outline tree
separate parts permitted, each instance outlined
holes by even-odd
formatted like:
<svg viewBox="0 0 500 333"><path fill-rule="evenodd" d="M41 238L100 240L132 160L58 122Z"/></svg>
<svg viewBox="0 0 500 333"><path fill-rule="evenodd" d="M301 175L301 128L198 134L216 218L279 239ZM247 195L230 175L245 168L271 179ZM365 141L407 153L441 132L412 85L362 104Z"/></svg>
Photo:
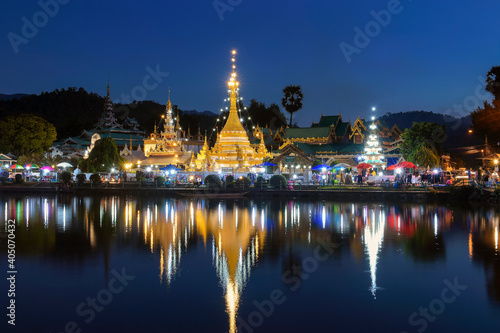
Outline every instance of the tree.
<svg viewBox="0 0 500 333"><path fill-rule="evenodd" d="M478 108L471 113L472 125L474 133L483 138L485 134L491 142L500 142L500 66L493 66L487 74L486 83L486 90L492 94L493 98L492 102L484 101L483 106Z"/></svg>
<svg viewBox="0 0 500 333"><path fill-rule="evenodd" d="M60 178L63 183L66 184L70 184L72 181L72 175L71 173L67 171L63 171Z"/></svg>
<svg viewBox="0 0 500 333"><path fill-rule="evenodd" d="M254 99L252 99L248 108L248 113L251 117L254 124L258 124L260 127L265 127L269 126L270 129L278 129L283 126L286 126L286 119L282 112L280 111L279 106L273 103L268 107L263 103L259 102Z"/></svg>
<svg viewBox="0 0 500 333"><path fill-rule="evenodd" d="M20 115L12 115L0 120L0 150L7 152L12 152L15 156L37 153L41 153L49 148L56 139L57 135L55 127L45 119L31 114L22 114Z"/></svg>
<svg viewBox="0 0 500 333"><path fill-rule="evenodd" d="M286 111L290 113L290 128L292 125L292 115L296 112L302 108L302 104L303 94L300 85L294 86L296 85L288 85L283 90L284 96L282 99L282 105Z"/></svg>
<svg viewBox="0 0 500 333"><path fill-rule="evenodd" d="M493 95L495 100L500 100L500 66L493 66L487 74L486 83L486 87L485 89Z"/></svg>
<svg viewBox="0 0 500 333"><path fill-rule="evenodd" d="M424 166L435 167L439 166L440 162L440 158L435 148L426 142L422 142L411 151L407 158L408 161L412 162L417 165Z"/></svg>
<svg viewBox="0 0 500 333"><path fill-rule="evenodd" d="M440 156L443 152L442 143L446 142L446 125L440 125L436 123L428 122L414 122L411 128L406 129L402 135L403 141L401 148L401 152L404 158L407 159L414 149L419 148L422 143L425 143L427 148L433 148L436 152L437 156Z"/></svg>
<svg viewBox="0 0 500 333"><path fill-rule="evenodd" d="M88 169L92 172L105 171L109 172L113 167L117 168L121 168L125 162L124 158L120 156L115 142L112 138L102 138L96 142L94 147L89 155L88 162Z"/></svg>

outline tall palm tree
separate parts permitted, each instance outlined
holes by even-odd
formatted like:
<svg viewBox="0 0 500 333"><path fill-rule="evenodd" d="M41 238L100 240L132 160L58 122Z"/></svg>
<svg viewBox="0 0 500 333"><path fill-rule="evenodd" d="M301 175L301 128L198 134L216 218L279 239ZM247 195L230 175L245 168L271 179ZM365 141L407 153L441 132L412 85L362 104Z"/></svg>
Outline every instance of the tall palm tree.
<svg viewBox="0 0 500 333"><path fill-rule="evenodd" d="M282 104L286 111L290 113L290 128L292 125L292 115L296 112L302 108L302 104L303 94L300 85L294 86L296 85L288 85L283 90L284 96L282 99Z"/></svg>

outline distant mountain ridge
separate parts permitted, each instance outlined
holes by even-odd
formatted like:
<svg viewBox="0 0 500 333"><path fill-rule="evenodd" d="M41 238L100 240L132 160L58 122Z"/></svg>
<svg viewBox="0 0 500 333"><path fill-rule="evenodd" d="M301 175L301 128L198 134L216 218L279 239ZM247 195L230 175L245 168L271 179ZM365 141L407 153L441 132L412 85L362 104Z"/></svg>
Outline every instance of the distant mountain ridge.
<svg viewBox="0 0 500 333"><path fill-rule="evenodd" d="M192 115L202 115L211 117L218 116L214 112L206 110L205 111L189 110L182 110L183 114Z"/></svg>
<svg viewBox="0 0 500 333"><path fill-rule="evenodd" d="M471 116L469 115L459 118L443 114L426 111L406 111L408 112L392 113L388 113L383 116L379 117L379 121L385 121L390 128L395 124L403 131L412 126L414 122L431 122L446 126L447 138L443 145L447 149L466 146L481 144L481 140L476 137L469 134L468 131L472 125Z"/></svg>
<svg viewBox="0 0 500 333"><path fill-rule="evenodd" d="M29 96L29 94L19 93L15 93L17 94L0 94L0 100L7 100L18 99L25 96Z"/></svg>

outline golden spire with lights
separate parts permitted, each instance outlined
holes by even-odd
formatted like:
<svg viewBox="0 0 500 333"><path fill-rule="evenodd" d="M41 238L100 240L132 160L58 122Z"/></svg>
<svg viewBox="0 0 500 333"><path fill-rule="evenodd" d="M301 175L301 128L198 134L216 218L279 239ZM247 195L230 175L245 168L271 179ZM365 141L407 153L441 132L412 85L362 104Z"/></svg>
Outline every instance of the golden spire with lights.
<svg viewBox="0 0 500 333"><path fill-rule="evenodd" d="M228 83L230 98L230 110L228 118L222 132L229 131L241 131L246 132L241 123L239 117L237 109L237 99L239 86L239 82L235 79L237 75L235 69L236 67L235 62L236 50L232 50L232 59L231 57L232 65L232 71L230 79Z"/></svg>
<svg viewBox="0 0 500 333"><path fill-rule="evenodd" d="M168 90L168 99L167 106L167 110L171 110L172 106L171 107L170 96L170 87Z"/></svg>

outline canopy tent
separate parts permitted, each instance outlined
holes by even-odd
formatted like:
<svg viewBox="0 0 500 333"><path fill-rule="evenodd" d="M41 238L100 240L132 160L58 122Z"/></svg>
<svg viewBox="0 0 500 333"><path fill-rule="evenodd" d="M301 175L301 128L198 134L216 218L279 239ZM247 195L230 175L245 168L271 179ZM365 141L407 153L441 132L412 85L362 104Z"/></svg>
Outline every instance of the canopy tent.
<svg viewBox="0 0 500 333"><path fill-rule="evenodd" d="M356 168L359 169L365 169L372 168L374 167L370 164L366 163L361 163L357 165Z"/></svg>
<svg viewBox="0 0 500 333"><path fill-rule="evenodd" d="M54 171L54 169L50 166L45 166L41 168L40 169L40 170L45 171Z"/></svg>
<svg viewBox="0 0 500 333"><path fill-rule="evenodd" d="M160 168L161 171L178 171L182 170L178 168L174 165L170 164L164 167Z"/></svg>
<svg viewBox="0 0 500 333"><path fill-rule="evenodd" d="M72 168L73 167L70 163L64 162L62 162L56 165L58 167L64 167L62 168L70 167Z"/></svg>
<svg viewBox="0 0 500 333"><path fill-rule="evenodd" d="M418 167L413 163L408 161L404 161L399 163L395 166L398 168L408 168L415 169Z"/></svg>
<svg viewBox="0 0 500 333"><path fill-rule="evenodd" d="M262 163L254 166L257 167L264 167L273 166L277 166L276 164L268 162L264 162Z"/></svg>
<svg viewBox="0 0 500 333"><path fill-rule="evenodd" d="M311 170L316 171L322 171L331 170L331 167L329 165L323 164L319 164L321 165L317 165L311 168Z"/></svg>
<svg viewBox="0 0 500 333"><path fill-rule="evenodd" d="M352 166L346 163L340 163L336 164L332 167L335 168L347 168L352 167Z"/></svg>

